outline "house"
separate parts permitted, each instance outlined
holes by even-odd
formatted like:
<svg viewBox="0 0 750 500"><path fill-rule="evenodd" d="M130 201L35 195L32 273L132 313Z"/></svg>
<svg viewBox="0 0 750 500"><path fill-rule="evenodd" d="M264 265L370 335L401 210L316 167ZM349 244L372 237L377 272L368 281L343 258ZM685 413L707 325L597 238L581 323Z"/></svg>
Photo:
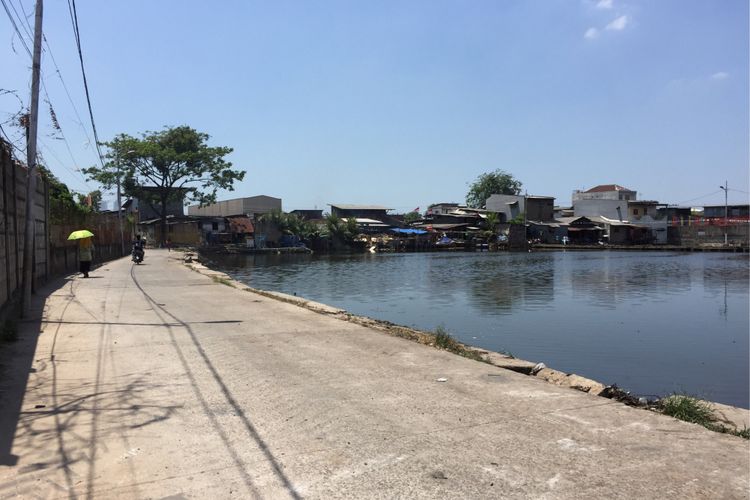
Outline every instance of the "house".
<svg viewBox="0 0 750 500"><path fill-rule="evenodd" d="M282 199L264 195L255 196L226 200L204 206L194 205L188 207L188 215L195 216L225 217L229 216L242 215L248 216L254 219L265 213L282 210Z"/></svg>
<svg viewBox="0 0 750 500"><path fill-rule="evenodd" d="M429 205L426 214L427 216L432 215L438 215L447 214L452 212L459 208L460 205L457 203L438 203Z"/></svg>
<svg viewBox="0 0 750 500"><path fill-rule="evenodd" d="M529 195L514 195L492 194L486 201L486 210L501 214L501 222L511 221L516 218L525 216L526 220L540 221L545 222L554 220L554 197Z"/></svg>
<svg viewBox="0 0 750 500"><path fill-rule="evenodd" d="M626 188L616 184L607 184L605 185L599 185L585 191L575 190L573 193L572 199L574 206L576 201L583 200L608 200L629 201L637 199L637 192Z"/></svg>
<svg viewBox="0 0 750 500"><path fill-rule="evenodd" d="M572 244L595 244L601 240L604 233L604 229L598 225L588 217L566 217L558 220L559 226L561 230L557 234L567 236L568 240Z"/></svg>
<svg viewBox="0 0 750 500"><path fill-rule="evenodd" d="M249 241L254 237L255 229L251 219L247 216L233 216L225 218L229 226L229 231L234 243L249 244Z"/></svg>
<svg viewBox="0 0 750 500"><path fill-rule="evenodd" d="M194 217L179 215L168 215L166 220L167 226L167 236L163 239L168 239L173 245L198 245L201 241L201 237L200 220ZM161 217L144 220L137 223L138 232L149 242L155 244L162 241L162 232Z"/></svg>

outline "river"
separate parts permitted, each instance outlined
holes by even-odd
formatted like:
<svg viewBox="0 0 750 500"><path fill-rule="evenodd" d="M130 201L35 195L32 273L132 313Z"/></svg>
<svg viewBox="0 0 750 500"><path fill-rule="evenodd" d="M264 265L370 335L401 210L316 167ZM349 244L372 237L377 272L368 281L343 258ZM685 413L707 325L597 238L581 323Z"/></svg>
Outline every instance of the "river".
<svg viewBox="0 0 750 500"><path fill-rule="evenodd" d="M750 407L749 361L750 315L750 262L744 254L591 251L523 253L430 253L331 255L256 255L212 256L210 265L255 288L284 292L349 310L353 313L430 331L442 326L460 341L486 349L509 352L518 357L611 384L644 396L661 396L677 392L746 408Z"/></svg>

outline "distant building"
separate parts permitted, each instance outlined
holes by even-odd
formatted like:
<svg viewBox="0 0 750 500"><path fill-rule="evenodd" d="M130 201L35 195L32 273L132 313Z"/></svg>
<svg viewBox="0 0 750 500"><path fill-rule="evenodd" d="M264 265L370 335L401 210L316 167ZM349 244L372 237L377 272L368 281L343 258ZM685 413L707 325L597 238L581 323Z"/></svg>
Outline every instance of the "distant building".
<svg viewBox="0 0 750 500"><path fill-rule="evenodd" d="M323 210L313 209L296 209L298 210L293 210L289 213L297 216L305 220L318 220L323 219Z"/></svg>
<svg viewBox="0 0 750 500"><path fill-rule="evenodd" d="M503 222L512 220L517 217L525 215L526 219L530 221L552 221L554 218L554 197L529 195L512 195L492 194L486 201L486 210L502 214Z"/></svg>
<svg viewBox="0 0 750 500"><path fill-rule="evenodd" d="M282 211L282 199L263 195L249 197L220 201L216 203L203 206L196 205L188 207L188 215L195 216L225 216L245 215L255 218L260 215L274 211Z"/></svg>
<svg viewBox="0 0 750 500"><path fill-rule="evenodd" d="M140 198L131 198L124 203L122 208L128 213L137 214L138 220L147 220L161 217L161 203L159 200L159 195L161 188L153 187L141 187L140 190L145 194ZM174 191L177 196L167 202L166 216L182 217L184 214L184 198L186 190Z"/></svg>
<svg viewBox="0 0 750 500"><path fill-rule="evenodd" d="M436 204L429 205L425 215L439 215L448 214L458 209L460 205L457 203L440 203Z"/></svg>
<svg viewBox="0 0 750 500"><path fill-rule="evenodd" d="M387 211L394 210L383 206L373 205L362 205L340 204L330 204L331 210L331 214L343 218L361 218L374 219L383 222L389 218Z"/></svg>
<svg viewBox="0 0 750 500"><path fill-rule="evenodd" d="M637 199L637 192L626 188L616 184L608 184L606 185L599 185L585 191L575 190L572 197L573 205L579 200L610 200L629 201Z"/></svg>
<svg viewBox="0 0 750 500"><path fill-rule="evenodd" d="M728 205L726 208L729 217L736 217L734 218L742 217L746 218L750 216L750 205L746 204L742 204L740 205ZM725 205L704 206L703 216L706 218L721 218L725 217Z"/></svg>

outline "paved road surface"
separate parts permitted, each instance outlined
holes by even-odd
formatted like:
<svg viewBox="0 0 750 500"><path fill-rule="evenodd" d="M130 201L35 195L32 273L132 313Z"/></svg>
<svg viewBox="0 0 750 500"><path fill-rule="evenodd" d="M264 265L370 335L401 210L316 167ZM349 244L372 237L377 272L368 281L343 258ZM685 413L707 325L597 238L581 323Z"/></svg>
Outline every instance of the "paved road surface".
<svg viewBox="0 0 750 500"><path fill-rule="evenodd" d="M133 267L126 258L95 269L90 280L77 278L56 282L38 302L40 319L21 323L21 341L0 348L0 497L38 498L732 498L749 498L750 448L747 440L709 432L702 428L470 360L216 282L186 268L164 251L150 250L144 265Z"/></svg>

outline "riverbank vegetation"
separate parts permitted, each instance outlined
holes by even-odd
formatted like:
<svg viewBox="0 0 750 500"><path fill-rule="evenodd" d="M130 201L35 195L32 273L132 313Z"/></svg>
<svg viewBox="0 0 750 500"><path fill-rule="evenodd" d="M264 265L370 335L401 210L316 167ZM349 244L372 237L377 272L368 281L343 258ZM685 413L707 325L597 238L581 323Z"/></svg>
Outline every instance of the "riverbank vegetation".
<svg viewBox="0 0 750 500"><path fill-rule="evenodd" d="M678 394L674 394L660 400L656 404L656 409L665 414L684 421L698 424L710 430L721 433L728 433L746 439L750 439L750 430L746 427L740 430L735 428L729 427L717 421L716 415L710 403L691 396Z"/></svg>

